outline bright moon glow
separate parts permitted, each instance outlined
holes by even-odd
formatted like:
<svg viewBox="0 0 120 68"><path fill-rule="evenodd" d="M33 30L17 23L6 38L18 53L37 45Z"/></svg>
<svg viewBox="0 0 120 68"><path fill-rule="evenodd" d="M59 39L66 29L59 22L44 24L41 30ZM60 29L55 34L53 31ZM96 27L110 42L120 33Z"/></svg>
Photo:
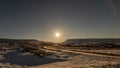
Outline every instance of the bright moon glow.
<svg viewBox="0 0 120 68"><path fill-rule="evenodd" d="M57 38L60 37L60 33L55 33L55 35Z"/></svg>

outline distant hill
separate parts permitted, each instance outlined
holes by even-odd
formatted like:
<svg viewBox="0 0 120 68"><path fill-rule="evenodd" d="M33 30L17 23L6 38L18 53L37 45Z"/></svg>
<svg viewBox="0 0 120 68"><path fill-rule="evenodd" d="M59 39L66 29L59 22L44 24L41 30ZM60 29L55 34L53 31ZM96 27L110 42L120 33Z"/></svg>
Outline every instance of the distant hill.
<svg viewBox="0 0 120 68"><path fill-rule="evenodd" d="M90 42L120 42L120 38L91 38L87 39L68 39L61 44L72 44L70 43L75 44L83 43Z"/></svg>
<svg viewBox="0 0 120 68"><path fill-rule="evenodd" d="M0 43L4 43L15 42L40 42L40 41L33 39L8 39L0 38Z"/></svg>
<svg viewBox="0 0 120 68"><path fill-rule="evenodd" d="M26 47L31 48L37 49L41 47L43 45L54 45L54 43L50 42L43 41L39 41L35 39L8 39L0 38L0 46L3 46L7 48L12 48L10 49L14 48L13 49L17 48L17 49L25 47L24 48Z"/></svg>

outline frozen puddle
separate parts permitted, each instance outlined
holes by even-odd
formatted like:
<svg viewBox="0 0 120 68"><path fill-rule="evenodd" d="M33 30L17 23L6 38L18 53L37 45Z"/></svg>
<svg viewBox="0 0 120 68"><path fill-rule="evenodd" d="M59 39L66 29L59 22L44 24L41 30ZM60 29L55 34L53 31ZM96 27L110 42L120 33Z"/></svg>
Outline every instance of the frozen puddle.
<svg viewBox="0 0 120 68"><path fill-rule="evenodd" d="M14 64L21 65L34 66L38 65L47 64L55 62L60 62L65 60L56 59L42 58L39 57L35 55L31 55L28 53L23 53L18 51L14 51L12 52L8 52L7 54L3 55L4 59L5 59L6 63Z"/></svg>

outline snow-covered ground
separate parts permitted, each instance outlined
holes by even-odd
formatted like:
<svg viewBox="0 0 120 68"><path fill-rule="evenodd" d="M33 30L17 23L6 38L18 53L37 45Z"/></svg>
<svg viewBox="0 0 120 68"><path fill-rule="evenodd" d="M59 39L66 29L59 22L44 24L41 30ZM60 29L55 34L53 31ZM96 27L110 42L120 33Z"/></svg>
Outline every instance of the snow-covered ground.
<svg viewBox="0 0 120 68"><path fill-rule="evenodd" d="M0 62L3 61L4 61L4 59L3 55L0 55Z"/></svg>
<svg viewBox="0 0 120 68"><path fill-rule="evenodd" d="M82 51L93 52L104 53L113 54L120 55L120 49L116 50L80 50Z"/></svg>
<svg viewBox="0 0 120 68"><path fill-rule="evenodd" d="M80 56L75 56L68 59L70 60L67 61L59 62L47 64L37 66L29 67L32 68L82 68L80 67L87 68L91 68L89 67L94 68L96 68L98 66L113 65L118 65L116 66L120 67L120 59L117 59L113 58L115 59L111 58L100 57L102 56L98 57L94 56L80 55L78 55Z"/></svg>
<svg viewBox="0 0 120 68"><path fill-rule="evenodd" d="M8 66L6 68L8 67L9 68L81 68L79 67L88 68L95 68L99 67L100 68L100 66L112 65L116 65L117 67L115 68L120 68L120 58L111 58L100 56L84 55L77 54L65 52L56 51L52 51L54 52L54 55L49 56L42 58L39 57L35 55L29 54L31 53L27 52L22 53L24 52L14 51L8 51L6 54L0 55L0 68L3 68L1 67L5 68L4 66ZM111 67L114 68L116 67Z"/></svg>

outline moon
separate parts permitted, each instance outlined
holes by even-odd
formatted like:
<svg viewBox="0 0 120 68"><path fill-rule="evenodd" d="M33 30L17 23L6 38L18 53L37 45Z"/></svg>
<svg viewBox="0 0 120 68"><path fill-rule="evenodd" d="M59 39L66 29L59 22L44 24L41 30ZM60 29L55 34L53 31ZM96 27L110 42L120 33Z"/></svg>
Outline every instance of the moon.
<svg viewBox="0 0 120 68"><path fill-rule="evenodd" d="M56 38L59 38L60 37L60 33L58 32L56 32L55 35Z"/></svg>

